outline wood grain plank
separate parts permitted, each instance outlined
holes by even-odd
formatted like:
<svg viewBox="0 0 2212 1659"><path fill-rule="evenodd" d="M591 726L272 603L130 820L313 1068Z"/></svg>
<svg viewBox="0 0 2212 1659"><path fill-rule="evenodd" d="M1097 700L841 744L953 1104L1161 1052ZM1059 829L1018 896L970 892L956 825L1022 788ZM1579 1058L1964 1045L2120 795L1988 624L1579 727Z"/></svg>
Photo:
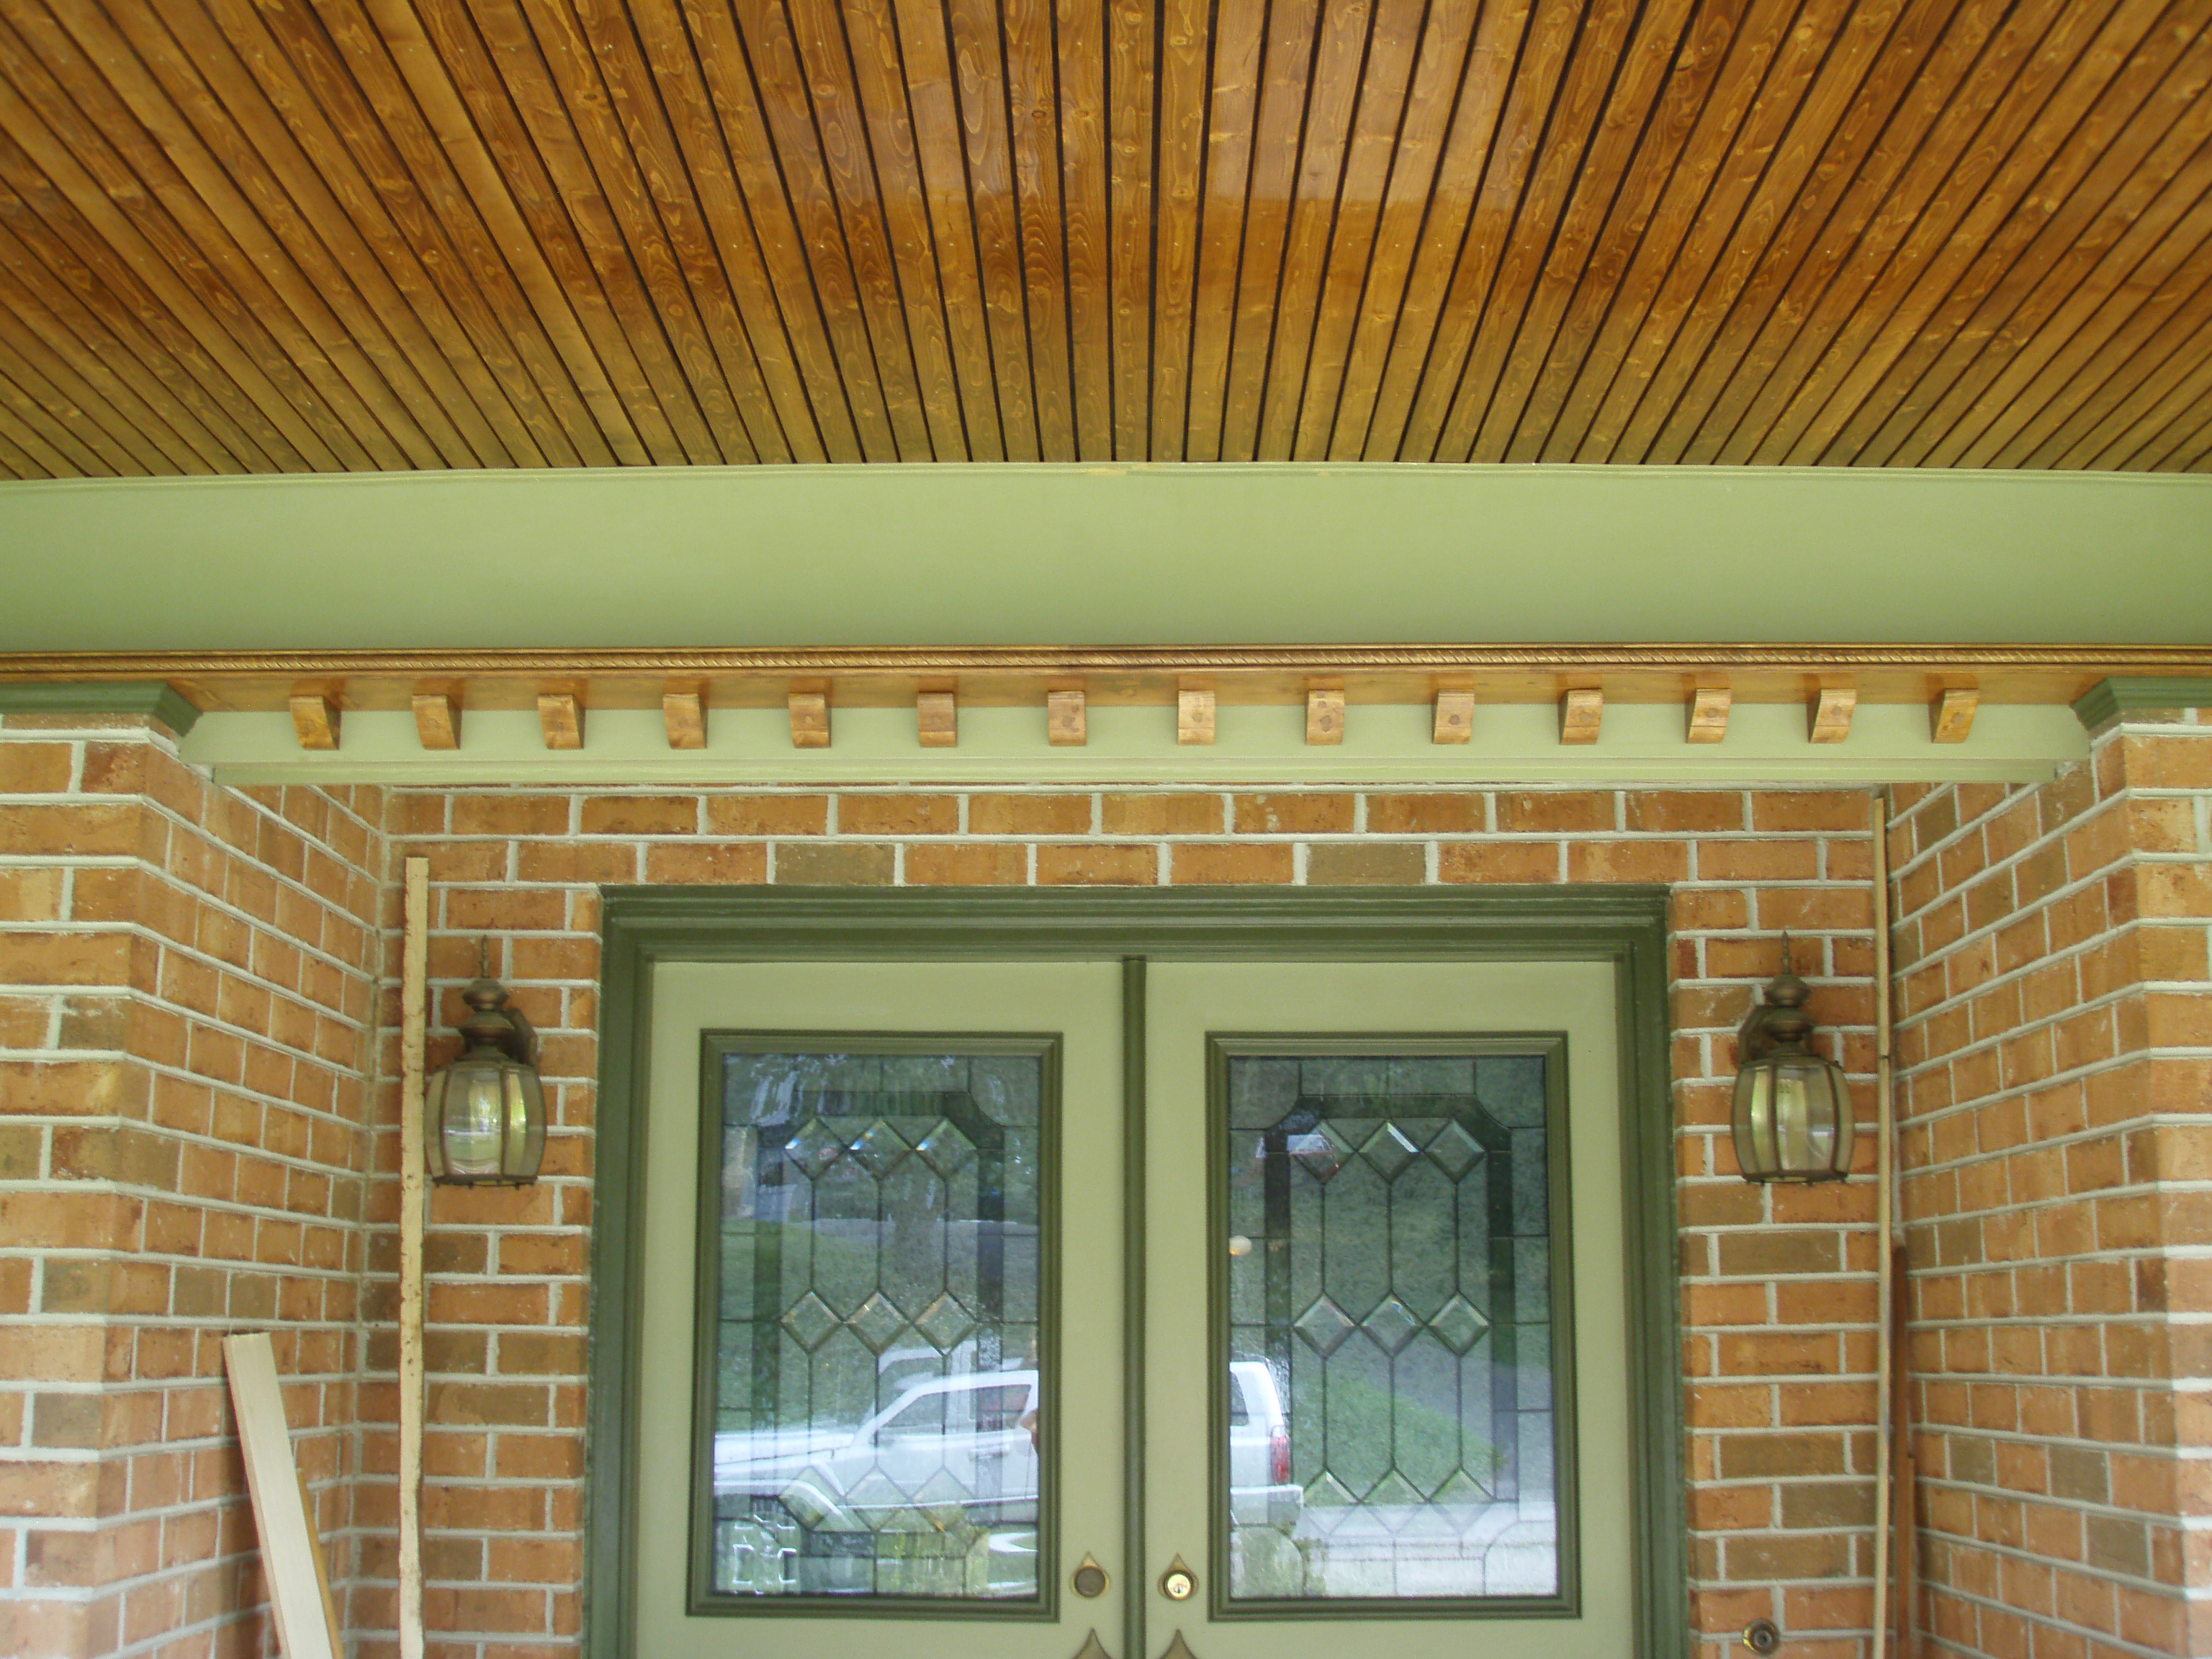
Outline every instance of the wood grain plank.
<svg viewBox="0 0 2212 1659"><path fill-rule="evenodd" d="M1024 277L1023 233L1017 210L1006 63L998 8L989 0L949 0L943 9L949 30L968 178L968 197L998 393L1002 435L1009 461L1035 461L1041 454L1032 371ZM901 0L902 7L933 14L928 0Z"/></svg>
<svg viewBox="0 0 2212 1659"><path fill-rule="evenodd" d="M0 429L0 473L15 482L58 476L32 458L30 454L15 444L4 429ZM4 422L0 422L0 428L4 428Z"/></svg>
<svg viewBox="0 0 2212 1659"><path fill-rule="evenodd" d="M56 15L148 133L155 137L239 246L249 252L334 367L418 465L512 465L514 458L358 239L276 116L251 87L251 78L189 0L172 0L172 15L158 15L146 0L115 0L95 12L66 7ZM228 106L234 98L245 106L241 118Z"/></svg>
<svg viewBox="0 0 2212 1659"><path fill-rule="evenodd" d="M1205 0L1162 0L1155 143L1154 260L1151 327L1152 401L1148 454L1157 461L1177 461L1185 456L1202 190L1206 149L1207 64L1212 33L1212 6Z"/></svg>
<svg viewBox="0 0 2212 1659"><path fill-rule="evenodd" d="M218 471L216 459L225 453L203 433L198 434L213 453L207 455L143 398L96 349L87 349L55 315L21 289L0 289L0 351L45 380L57 393L76 405L149 473L207 475ZM18 246L0 231L0 269L12 273Z"/></svg>
<svg viewBox="0 0 2212 1659"><path fill-rule="evenodd" d="M1997 15L1987 36L1975 40L1991 13L1969 5L1959 13L1966 28L1944 41L1923 76L1866 162L1856 167L1824 226L1813 225L1811 193L1792 210L1781 242L1803 267L1785 277L1775 256L1766 263L1771 276L1758 295L1774 303L1772 316L1732 325L1756 336L1736 365L1707 362L1668 413L1668 438L1661 443L1656 422L1650 427L1650 458L1662 460L1686 447L1710 410L1717 427L1761 428L1760 453L1773 454L1774 424L1836 338L1848 313L1897 262L1900 249L1940 189L1954 204L1967 201L1996 159L1984 119L1995 100L2009 96L2024 72L2032 86L2048 85L2042 41L2055 21L2063 35L2065 7L2036 0ZM1975 46L1969 62L1960 63L1970 41Z"/></svg>
<svg viewBox="0 0 2212 1659"><path fill-rule="evenodd" d="M1911 380L1904 395L1886 398L1889 413L1872 432L1866 410L1844 430L1837 447L1876 464L1954 465L2054 352L2079 341L2085 353L2110 336L2202 237L2193 237L2159 255L2171 232L2212 188L2212 100L2202 96L2212 79L2212 38L2200 33L2150 96L2107 112L2122 128L2109 138L2098 131L2094 112L2040 177L2023 212L2008 220L1946 301L1939 321L1903 355L1885 385Z"/></svg>
<svg viewBox="0 0 2212 1659"><path fill-rule="evenodd" d="M1183 456L1192 461L1215 461L1223 458L1223 426L1254 144L1267 8L1266 0L1223 0L1214 9L1214 47L1206 142Z"/></svg>
<svg viewBox="0 0 2212 1659"><path fill-rule="evenodd" d="M1052 16L1045 0L1002 0L1000 9L1005 49L1011 147L1020 232L1033 386L1041 456L1045 460L1073 460L1078 455L1061 191L1062 179Z"/></svg>
<svg viewBox="0 0 2212 1659"><path fill-rule="evenodd" d="M817 254L834 252L845 262L866 325L874 368L897 459L927 459L930 438L888 240L874 207L874 179L842 47L842 26L824 0L801 0L788 8L773 0L740 0L735 9L795 211Z"/></svg>
<svg viewBox="0 0 2212 1659"><path fill-rule="evenodd" d="M1270 8L1237 287L1235 318L1223 412L1221 459L1241 462L1257 459L1258 433L1281 290L1285 248L1299 182L1302 144L1321 9L1319 0L1279 0ZM1332 0L1330 14L1356 15L1363 29L1369 13L1364 0Z"/></svg>
<svg viewBox="0 0 2212 1659"><path fill-rule="evenodd" d="M299 470L306 465L281 434L173 319L159 338L141 321L128 301L114 293L35 216L15 192L0 186L0 266L27 301L52 315L54 333L73 335L85 350L131 384L218 471L273 471Z"/></svg>
<svg viewBox="0 0 2212 1659"><path fill-rule="evenodd" d="M1256 410L1255 453L1261 459L1290 459L1312 358L1322 294L1339 235L1354 234L1343 217L1359 210L1346 202L1355 119L1372 118L1394 131L1420 21L1419 8L1380 0L1372 7L1364 2L1326 6L1321 14L1304 117L1303 143L1284 243L1267 368Z"/></svg>
<svg viewBox="0 0 2212 1659"><path fill-rule="evenodd" d="M1456 132L1440 186L1455 203L1463 191L1467 210L1455 228L1435 215L1415 263L1375 399L1364 452L1369 459L1426 459L1429 450L1407 433L1418 396L1428 395L1432 405L1449 398L1473 337L1471 332L1539 148L1553 97L1567 68L1583 8L1567 0L1538 0L1515 40L1518 56L1494 66L1480 43L1468 70L1483 80L1480 99L1462 98L1461 119L1471 123L1464 144Z"/></svg>
<svg viewBox="0 0 2212 1659"><path fill-rule="evenodd" d="M1526 4L1482 6L1480 33L1471 7L1431 7L1374 231L1375 249L1356 301L1352 332L1325 435L1320 397L1314 398L1314 440L1325 445L1328 459L1355 460L1365 453L1372 414L1417 258L1427 248L1456 247L1480 182L1482 163L1504 101L1504 85L1528 12Z"/></svg>
<svg viewBox="0 0 2212 1659"><path fill-rule="evenodd" d="M41 434L85 476L129 477L149 471L170 471L155 451L149 464L109 433L86 410L7 349L4 335L0 335L0 381L5 381L7 406L26 426Z"/></svg>
<svg viewBox="0 0 2212 1659"><path fill-rule="evenodd" d="M12 451L49 477L107 477L107 471L97 457L67 439L66 434L55 434L61 441L49 441L46 417L13 386L0 375L0 439L8 442Z"/></svg>
<svg viewBox="0 0 2212 1659"><path fill-rule="evenodd" d="M2202 348L2192 343L2212 319L2212 241L2200 245L2087 361L2068 362L2063 353L2038 379L2054 381L2032 399L2015 434L1979 465L2049 467L2079 466L2109 446L2120 431L2140 417L2145 406L2156 404L2196 368Z"/></svg>
<svg viewBox="0 0 2212 1659"><path fill-rule="evenodd" d="M667 223L671 202L687 234L687 265L709 326L724 326L732 301L774 416L775 430L766 428L767 412L747 404L747 422L764 459L817 462L829 459L833 433L840 455L854 459L858 450L839 399L830 398L818 414L808 394L807 378L830 373L832 361L811 293L804 286L780 302L764 247L721 137L692 35L675 0L591 0L579 13L589 32L615 33L612 78L623 89L628 132ZM781 207L780 191L769 204ZM626 13L630 27L617 26Z"/></svg>
<svg viewBox="0 0 2212 1659"><path fill-rule="evenodd" d="M723 460L743 463L789 453L763 385L755 347L737 310L713 239L689 190L687 177L626 22L599 0L518 0L606 206L611 209Z"/></svg>
<svg viewBox="0 0 2212 1659"><path fill-rule="evenodd" d="M44 45L63 62L91 103L83 111L11 26L0 20L0 175L112 285L118 265L179 319L240 384L264 393L255 401L305 456L349 470L407 467L407 458L337 374L173 167L96 78L76 73L83 61L71 43L49 32Z"/></svg>
<svg viewBox="0 0 2212 1659"><path fill-rule="evenodd" d="M1689 221L1672 246L1662 240L1632 268L1630 291L1604 329L1558 423L1574 435L1571 455L1555 450L1550 459L1633 459L1635 445L1644 445L1742 294L1755 306L1761 275L1773 286L1786 279L1789 265L1762 255L1797 222L1768 173L1768 162L1801 121L1810 132L1826 132L1838 103L1844 105L1839 131L1880 131L1883 96L1901 97L1921 57L1905 54L1876 58L1895 19L1880 9L1813 0L1794 22L1783 17L1776 37L1747 32L1711 139L1721 159L1709 179L1689 175L1686 199L1663 221L1669 231ZM1907 40L1916 22L1936 35L1951 13L1953 0L1913 0L1894 34ZM1969 0L2001 11L2003 0ZM1884 65L1897 67L1885 82Z"/></svg>
<svg viewBox="0 0 2212 1659"><path fill-rule="evenodd" d="M1149 459L1154 208L1157 0L1108 0L1109 198L1111 224L1109 289L1111 297L1113 456L1122 460Z"/></svg>
<svg viewBox="0 0 2212 1659"><path fill-rule="evenodd" d="M1000 407L1000 382L994 364L989 301L983 285L975 214L971 206L959 93L955 83L947 11L924 0L894 0L897 43L913 125L914 144L940 281L945 331L957 374L968 450L972 459L1008 459L1007 442Z"/></svg>
<svg viewBox="0 0 2212 1659"><path fill-rule="evenodd" d="M1069 325L1074 426L1079 459L1104 459L1112 458L1112 341L1111 247L1107 147L1107 29L1103 0L1055 0L1059 118L1062 175L1063 246Z"/></svg>
<svg viewBox="0 0 2212 1659"><path fill-rule="evenodd" d="M264 7L275 10L287 0L164 0L163 19L331 255L353 272L391 332L479 455L489 442L510 462L526 466L580 465L581 457L462 264L442 222L413 189L386 131L318 29L293 31L297 57L265 27Z"/></svg>
<svg viewBox="0 0 2212 1659"><path fill-rule="evenodd" d="M510 179L529 181L525 205L536 228L559 225L575 238L635 358L651 396L625 398L635 418L652 409L668 428L674 452L664 459L708 465L722 459L719 428L712 424L690 377L691 365L664 328L663 304L681 284L665 263L650 268L634 259L623 225L600 185L589 153L528 22L514 0L469 0L465 11L431 4L418 13L457 71L456 82ZM563 239L539 230L540 246L557 246Z"/></svg>
<svg viewBox="0 0 2212 1659"><path fill-rule="evenodd" d="M258 0L268 26L340 126L377 162L366 170L397 221L435 260L452 259L452 283L467 292L465 319L489 361L505 344L575 460L568 464L605 465L645 459L630 422L538 248L531 245L504 186L489 180L480 205L459 172L485 161L482 141L467 126L458 95L441 72L427 75L420 88L410 87L398 57L425 46L418 23L406 16L399 41L391 44L356 0ZM562 446L539 441L550 457ZM464 153L450 157L449 142Z"/></svg>
<svg viewBox="0 0 2212 1659"><path fill-rule="evenodd" d="M1685 46L1692 0L1655 0L1633 18L1603 93L1592 96L1588 136L1571 153L1553 137L1547 162L1534 173L1523 216L1531 229L1517 230L1492 289L1504 296L1494 328L1480 328L1439 441L1440 453L1455 459L1504 459L1513 446L1533 378L1550 358L1561 319L1615 208L1640 228L1640 195L1625 185L1659 101L1670 89L1669 70ZM1675 118L1685 132L1702 90L1692 79L1683 89L1683 107ZM1563 88L1561 119L1573 121L1577 76ZM1663 121L1655 140L1663 151L1669 147ZM1664 171L1662 161L1647 170L1647 177Z"/></svg>
<svg viewBox="0 0 2212 1659"><path fill-rule="evenodd" d="M538 313L563 343L563 356L592 396L601 429L622 462L680 461L687 452L641 359L653 343L633 340L616 305L617 289L605 283L578 226L567 215L517 108L493 66L488 47L464 9L440 5L419 14L409 0L360 0L374 33L390 51L411 95L502 250L508 253ZM594 366L604 379L603 392L590 392Z"/></svg>
<svg viewBox="0 0 2212 1659"><path fill-rule="evenodd" d="M1909 10L1878 19L1853 12L1840 46L1807 95L1802 142L1794 131L1778 146L1769 183L1754 197L1746 214L1767 230L1764 257L1725 261L1672 349L1623 443L1629 452L1661 462L1723 443L1773 359L1759 355L1765 305L1777 313L1804 316L1819 304L1815 296L1797 311L1788 296L1817 294L1822 277L1862 252L1851 240L1865 214L1867 233L1876 235L1896 201L1874 181L1901 177L1899 167L1925 155L1911 148L1941 124L1937 89L1954 86L1953 70L1978 76L2006 46L2002 32L1982 47L1984 15L1969 10L1957 46L1974 40L1981 54L1972 64L1948 37L1925 74L1907 82L1914 28L1933 20ZM1750 355L1705 349L1716 337L1755 339ZM1881 118L1908 89L1912 93L1889 119ZM1702 356L1693 362L1685 347L1695 345Z"/></svg>
<svg viewBox="0 0 2212 1659"><path fill-rule="evenodd" d="M2078 426L2070 422L2042 447L2052 465L2102 470L2119 467L2149 447L2166 452L2159 441L2212 385L2212 298L2200 289L2166 328L2124 360L2110 367L2082 405L2083 416L2096 416Z"/></svg>
<svg viewBox="0 0 2212 1659"><path fill-rule="evenodd" d="M1639 8L1631 0L1601 0L1583 12L1545 119L1545 139L1534 146L1525 171L1517 165L1506 170L1517 184L1510 204L1502 191L1477 209L1454 289L1454 300L1438 331L1437 356L1408 412L1401 447L1411 457L1443 459L1440 448L1450 431L1454 459L1463 458L1462 434L1469 441L1488 395L1490 366L1500 328L1510 340L1519 309L1566 202ZM1485 332L1484 319L1494 317L1498 326ZM1455 409L1460 429L1452 430Z"/></svg>
<svg viewBox="0 0 2212 1659"><path fill-rule="evenodd" d="M2094 107L2106 84L2124 72L2163 8L2148 0L2118 6L2106 27L2094 32L2081 22L2081 8L2069 9L1999 100L1967 153L1954 162L1881 279L1866 287L1859 311L1837 328L1827 351L1782 409L1760 447L1767 453L1813 457L1826 452L1971 264L1975 252L1962 239L1978 244L2012 211L2066 134Z"/></svg>
<svg viewBox="0 0 2212 1659"><path fill-rule="evenodd" d="M1499 441L1479 435L1474 449L1520 463L1540 460L1553 441L1553 422L1589 355L1610 302L1620 294L1649 234L1675 241L1690 220L1686 210L1669 226L1656 222L1685 163L1697 167L1690 148L1713 114L1740 118L1742 106L1723 82L1723 71L1737 58L1730 52L1753 9L1743 0L1717 0L1689 12L1648 120L1620 168L1622 182L1599 228L1589 235L1583 266L1568 281L1565 273L1540 284L1522 325L1523 343L1504 363L1487 423L1510 421L1510 437ZM1588 185L1578 186L1571 222L1590 212ZM1615 116L1609 111L1599 143L1608 149L1616 144ZM1557 248L1544 267L1547 274L1562 263Z"/></svg>
<svg viewBox="0 0 2212 1659"><path fill-rule="evenodd" d="M1472 8L1433 7L1411 0L1377 0L1369 49L1314 310L1302 375L1284 453L1302 461L1325 459L1367 277L1378 256L1376 236L1395 168L1411 148L1425 147L1431 166L1438 134L1424 126L1434 116L1411 103L1418 86L1417 66L1431 60L1437 35L1455 15L1472 23ZM1262 425L1263 451L1277 449L1274 377L1271 373L1270 404Z"/></svg>
<svg viewBox="0 0 2212 1659"><path fill-rule="evenodd" d="M970 444L965 392L968 386L989 387L988 366L977 361L956 364L934 234L921 168L892 0L844 0L845 34L876 182L877 197L899 277L906 331L912 348L933 453L938 460L987 459L998 447L995 416L988 396L975 413L988 428L980 454Z"/></svg>
<svg viewBox="0 0 2212 1659"><path fill-rule="evenodd" d="M2167 405L2174 412L2160 422L2166 409L2154 410L2119 443L2092 462L2095 466L2131 471L2158 469L2199 471L2206 466L2208 449L2212 449L2212 361L2203 364ZM2146 434L2140 444L2134 444L2137 433Z"/></svg>
<svg viewBox="0 0 2212 1659"><path fill-rule="evenodd" d="M799 126L808 147L803 155L789 152L771 126L746 43L730 6L720 0L684 0L684 15L718 117L720 140L735 173L796 349L800 350L816 419L833 458L874 459L895 459L898 449L878 372L868 324L836 222L832 192L811 147L811 127ZM806 316L811 311L827 333L827 363Z"/></svg>

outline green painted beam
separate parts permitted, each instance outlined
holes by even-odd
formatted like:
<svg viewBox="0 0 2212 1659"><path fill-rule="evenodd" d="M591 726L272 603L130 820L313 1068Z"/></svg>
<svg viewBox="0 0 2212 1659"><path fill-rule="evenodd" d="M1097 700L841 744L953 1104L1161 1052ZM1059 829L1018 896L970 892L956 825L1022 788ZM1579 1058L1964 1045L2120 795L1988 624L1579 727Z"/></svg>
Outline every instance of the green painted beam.
<svg viewBox="0 0 2212 1659"><path fill-rule="evenodd" d="M0 652L319 648L1434 642L1978 643L2198 644L2212 639L2212 477L1911 470L1180 465L694 468L0 483Z"/></svg>
<svg viewBox="0 0 2212 1659"><path fill-rule="evenodd" d="M197 708L167 684L156 682L52 682L0 683L0 717L11 714L150 715L182 737L191 732L201 715Z"/></svg>
<svg viewBox="0 0 2212 1659"><path fill-rule="evenodd" d="M2212 677L2191 676L2184 677L2148 677L2103 679L2072 703L2073 709L2085 726L2094 732L2144 710L2163 713L2194 708L2212 708Z"/></svg>
<svg viewBox="0 0 2212 1659"><path fill-rule="evenodd" d="M337 751L302 751L287 714L206 714L182 751L225 782L523 783L1034 783L1050 785L1272 781L1370 782L1868 783L1956 780L2035 782L2087 752L2087 733L2064 706L1995 706L1983 708L1966 744L1934 744L1923 707L1863 704L1844 744L1812 745L1801 706L1740 705L1723 744L1687 744L1679 705L1608 707L1597 744L1562 747L1553 708L1506 704L1480 708L1474 741L1464 746L1433 744L1426 706L1354 707L1341 746L1310 746L1304 743L1302 708L1222 705L1213 746L1178 745L1172 708L1093 708L1084 748L1049 746L1042 708L962 708L957 748L921 748L911 708L834 709L830 749L793 750L784 709L713 710L705 750L672 751L659 710L588 710L582 750L548 751L534 713L476 710L465 714L459 750L423 751L407 712L348 711Z"/></svg>

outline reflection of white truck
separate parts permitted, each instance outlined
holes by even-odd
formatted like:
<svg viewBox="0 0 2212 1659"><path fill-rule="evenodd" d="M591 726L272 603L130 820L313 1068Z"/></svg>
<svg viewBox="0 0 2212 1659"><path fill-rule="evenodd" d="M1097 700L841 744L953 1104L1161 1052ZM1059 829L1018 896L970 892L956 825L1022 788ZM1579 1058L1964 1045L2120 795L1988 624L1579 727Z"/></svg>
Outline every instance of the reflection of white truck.
<svg viewBox="0 0 2212 1659"><path fill-rule="evenodd" d="M717 1500L752 1498L755 1515L777 1505L809 1532L870 1532L899 1511L957 1505L972 1523L1034 1525L1037 1518L1038 1460L1031 1433L1032 1413L1038 1409L1036 1370L1018 1370L921 1380L854 1430L828 1425L715 1436L713 1488ZM1239 1524L1289 1524L1297 1517L1303 1494L1291 1481L1288 1417L1274 1379L1264 1362L1231 1362L1229 1452L1231 1516Z"/></svg>

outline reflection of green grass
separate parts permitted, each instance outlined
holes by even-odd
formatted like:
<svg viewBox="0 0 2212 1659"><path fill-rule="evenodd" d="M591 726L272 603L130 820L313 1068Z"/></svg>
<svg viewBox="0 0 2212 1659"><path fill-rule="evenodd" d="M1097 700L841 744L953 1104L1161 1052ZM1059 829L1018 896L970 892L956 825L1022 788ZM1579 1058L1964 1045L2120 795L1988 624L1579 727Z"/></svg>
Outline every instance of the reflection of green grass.
<svg viewBox="0 0 2212 1659"><path fill-rule="evenodd" d="M1350 1372L1328 1379L1332 1417L1346 1411L1379 1436L1395 1423L1395 1446L1415 1441L1461 1446L1460 1467L1485 1483L1494 1481L1504 1468L1504 1453L1493 1443L1466 1428L1457 1418Z"/></svg>

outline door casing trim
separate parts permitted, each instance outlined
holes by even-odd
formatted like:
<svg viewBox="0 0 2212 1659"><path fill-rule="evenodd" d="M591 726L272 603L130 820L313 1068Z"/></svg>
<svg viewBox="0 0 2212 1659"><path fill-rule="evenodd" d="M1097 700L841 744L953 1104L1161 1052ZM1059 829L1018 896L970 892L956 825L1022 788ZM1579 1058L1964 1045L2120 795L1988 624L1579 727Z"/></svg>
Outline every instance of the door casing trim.
<svg viewBox="0 0 2212 1659"><path fill-rule="evenodd" d="M608 887L604 890L600 1063L596 1106L588 1370L584 1632L587 1659L620 1659L634 1651L633 1574L637 1495L631 1437L640 1362L635 1288L641 1279L642 1143L653 969L660 963L794 959L1121 959L1124 963L1124 1033L1127 1172L1142 1171L1143 970L1146 959L1581 959L1613 965L1620 1038L1630 1378L1631 1502L1639 1574L1634 1614L1637 1659L1674 1659L1689 1650L1689 1565L1680 1338L1664 886L1340 890L1224 887L1207 890L867 889L727 887ZM1123 1643L1128 1659L1147 1655L1141 1458L1131 1458L1127 1492ZM1127 1282L1142 1283L1142 1227L1125 1226ZM1125 1358L1134 1402L1144 1357L1138 1341ZM1140 1215L1144 1194L1133 1180L1127 1188L1129 1213Z"/></svg>

